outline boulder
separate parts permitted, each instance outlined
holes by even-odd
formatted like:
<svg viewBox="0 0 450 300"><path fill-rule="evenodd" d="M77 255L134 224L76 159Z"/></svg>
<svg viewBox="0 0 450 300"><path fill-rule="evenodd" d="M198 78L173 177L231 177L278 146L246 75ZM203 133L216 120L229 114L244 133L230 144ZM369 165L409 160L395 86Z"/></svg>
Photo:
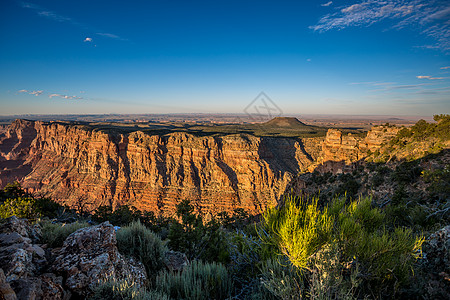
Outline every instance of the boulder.
<svg viewBox="0 0 450 300"><path fill-rule="evenodd" d="M52 270L62 275L66 278L65 285L71 292L81 296L88 296L99 283L109 278L124 279L132 279L138 289L144 285L147 278L144 266L141 263L125 257L118 252L115 231L113 227L108 221L98 225L80 229L69 236L65 241L62 248L57 252L57 256L52 266Z"/></svg>
<svg viewBox="0 0 450 300"><path fill-rule="evenodd" d="M450 225L445 227L430 235L426 242L423 245L423 259L421 263L423 270L426 272L427 276L425 289L430 298L437 299L446 299L450 293Z"/></svg>
<svg viewBox="0 0 450 300"><path fill-rule="evenodd" d="M182 253L183 252L174 251L170 250L165 253L164 261L166 268L170 271L174 271L178 272L183 270L185 266L187 266L189 262L187 258L186 254Z"/></svg>
<svg viewBox="0 0 450 300"><path fill-rule="evenodd" d="M25 238L29 238L35 243L40 239L41 235L41 230L40 226L36 224L34 225L29 225L27 219L20 219L15 216L13 216L4 220L4 221L0 227L0 233L16 233L20 235Z"/></svg>
<svg viewBox="0 0 450 300"><path fill-rule="evenodd" d="M17 300L17 298L16 294L7 281L6 283L6 277L4 273L3 269L0 268L0 300Z"/></svg>
<svg viewBox="0 0 450 300"><path fill-rule="evenodd" d="M36 275L37 271L45 267L46 263L45 252L42 248L35 244L32 244L32 239L37 238L39 235L36 230L37 226L29 226L26 220L13 216L5 220L5 221L0 227L0 264L2 267L6 276L6 281L10 283L12 281L24 277L32 276Z"/></svg>

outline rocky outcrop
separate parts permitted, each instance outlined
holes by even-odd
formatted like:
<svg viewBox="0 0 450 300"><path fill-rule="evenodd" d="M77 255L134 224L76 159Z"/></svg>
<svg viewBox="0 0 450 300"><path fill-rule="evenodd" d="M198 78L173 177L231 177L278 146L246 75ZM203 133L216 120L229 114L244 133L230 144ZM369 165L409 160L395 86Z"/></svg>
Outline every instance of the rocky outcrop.
<svg viewBox="0 0 450 300"><path fill-rule="evenodd" d="M423 259L421 262L421 266L425 272L426 276L426 284L425 288L430 298L437 299L444 299L450 295L450 224L432 234L428 237L426 241L423 245Z"/></svg>
<svg viewBox="0 0 450 300"><path fill-rule="evenodd" d="M0 238L0 264L2 267L8 283L23 277L28 277L36 275L47 263L44 250L37 244L34 244L30 237L34 237L36 243L36 229L30 226L23 220L20 220L14 216L5 220L5 223L1 225Z"/></svg>
<svg viewBox="0 0 450 300"><path fill-rule="evenodd" d="M69 299L70 293L63 288L63 278L50 273L46 273L48 262L45 251L38 242L40 233L39 227L29 225L26 220L19 219L14 216L5 220L0 227L0 267L0 299Z"/></svg>
<svg viewBox="0 0 450 300"><path fill-rule="evenodd" d="M10 217L0 227L0 299L41 299L45 300L52 299L57 300L70 299L72 294L76 298L83 298L90 295L94 288L103 281L111 278L132 280L137 288L143 287L147 280L147 276L144 266L131 258L125 257L118 252L114 227L107 222L94 226L81 229L73 233L66 239L62 248L50 249L44 251L40 244L37 244L38 240L32 241L32 237L35 231L35 227L28 224L26 220Z"/></svg>
<svg viewBox="0 0 450 300"><path fill-rule="evenodd" d="M363 148L365 148L373 152L379 149L383 143L385 143L397 135L397 134L400 129L399 127L391 126L374 126L368 133L365 139L364 138L364 143Z"/></svg>
<svg viewBox="0 0 450 300"><path fill-rule="evenodd" d="M329 129L325 138L322 144L322 150L317 159L317 162L309 167L309 171L317 170L326 172L327 171L338 172L348 171L347 169L357 166L356 162L363 160L367 155L369 150L373 152L379 149L385 143L394 137L398 133L399 129L398 127L390 126L375 126L370 130L369 130L365 138L353 135L350 133L344 135L341 130L335 129Z"/></svg>
<svg viewBox="0 0 450 300"><path fill-rule="evenodd" d="M17 298L17 296L13 289L11 288L10 284L6 281L6 277L4 273L3 269L0 268L0 299L3 300L16 300Z"/></svg>
<svg viewBox="0 0 450 300"><path fill-rule="evenodd" d="M57 273L63 275L65 279L65 285L69 290L78 295L88 296L98 284L110 278L114 278L121 280L132 278L137 288L143 287L147 279L147 277L144 266L139 262L123 256L118 252L115 232L114 228L108 221L99 225L80 229L72 234L66 239L62 248L54 253L58 255L52 265L52 270Z"/></svg>
<svg viewBox="0 0 450 300"><path fill-rule="evenodd" d="M111 205L115 207L122 204L132 205L142 210L150 210L168 214L172 214L177 203L185 198L193 201L199 210L212 213L240 208L258 213L268 205L276 202L293 176L298 172L306 169L314 160L307 152L301 140L289 138L262 138L244 134L221 136L196 136L182 132L161 135L137 131L130 133L120 133L116 130L106 131L93 130L85 126L71 124L36 122L18 120L11 125L6 136L0 139L0 143L7 144L11 147L1 147L4 159L9 156L10 160L1 162L1 166L5 166L15 159L20 162L20 168L30 170L25 176L12 166L0 170L0 177L12 179L21 177L22 186L32 192L47 196L72 207L82 203L87 209L94 209L101 205ZM15 148L27 149L13 155L8 152L14 143L23 145ZM15 177L10 175L16 172L22 174Z"/></svg>

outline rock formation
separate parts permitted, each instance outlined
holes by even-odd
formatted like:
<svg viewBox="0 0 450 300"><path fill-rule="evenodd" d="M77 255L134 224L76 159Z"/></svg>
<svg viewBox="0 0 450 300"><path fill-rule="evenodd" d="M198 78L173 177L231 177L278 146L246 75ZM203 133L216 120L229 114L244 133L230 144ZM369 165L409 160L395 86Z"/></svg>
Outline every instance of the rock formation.
<svg viewBox="0 0 450 300"><path fill-rule="evenodd" d="M69 236L65 241L63 247L55 252L57 256L51 267L54 272L63 275L65 279L65 286L71 291L79 295L88 296L99 283L110 278L115 278L118 280L123 280L129 278L133 278L137 288L143 287L147 279L147 276L143 264L132 259L124 257L118 252L115 232L114 228L108 221L98 225L80 229Z"/></svg>
<svg viewBox="0 0 450 300"><path fill-rule="evenodd" d="M83 228L73 233L66 239L62 248L43 250L44 245L39 244L39 227L29 225L26 219L19 219L14 216L7 219L0 227L0 299L18 299L55 300L72 299L71 295L78 299L88 296L98 284L109 278L122 279L132 279L137 288L144 286L147 276L144 266L140 263L119 253L116 244L116 236L113 226L107 222L94 226Z"/></svg>
<svg viewBox="0 0 450 300"><path fill-rule="evenodd" d="M309 167L309 171L313 171L316 167L320 171L326 171L341 172L346 170L351 165L356 166L355 162L362 160L367 156L368 150L373 151L378 149L385 143L394 137L400 129L398 127L384 126L375 126L367 133L366 137L357 136L350 133L344 135L341 130L333 129L329 129L325 138L322 144L322 149L321 153L317 159L317 162Z"/></svg>
<svg viewBox="0 0 450 300"><path fill-rule="evenodd" d="M92 210L102 205L116 206L126 204L134 206L141 210L150 210L164 214L172 214L177 203L185 198L193 201L199 211L214 213L242 208L252 213L259 213L268 205L275 204L297 173L308 170L338 168L364 158L366 149L375 149L395 132L393 128L375 127L365 139L351 135L343 135L341 131L330 129L325 138L308 138L304 139L257 137L245 134L218 136L196 136L181 131L163 135L139 131L124 134L117 130L101 130L71 123L15 120L0 137L0 187L17 180L30 192L49 197L68 206ZM275 119L274 124L280 121Z"/></svg>
<svg viewBox="0 0 450 300"><path fill-rule="evenodd" d="M0 138L0 179L3 186L8 182L18 179L28 191L40 193L72 207L82 202L86 208L94 209L99 206L129 204L141 209L171 213L179 200L190 199L199 209L209 212L215 212L240 208L255 212L262 210L266 205L276 203L294 174L307 168L312 161L300 139L287 138L262 138L249 135L205 136L200 137L182 132L159 135L137 131L126 134L93 130L85 126L71 124L36 122L17 120L9 128L6 134Z"/></svg>

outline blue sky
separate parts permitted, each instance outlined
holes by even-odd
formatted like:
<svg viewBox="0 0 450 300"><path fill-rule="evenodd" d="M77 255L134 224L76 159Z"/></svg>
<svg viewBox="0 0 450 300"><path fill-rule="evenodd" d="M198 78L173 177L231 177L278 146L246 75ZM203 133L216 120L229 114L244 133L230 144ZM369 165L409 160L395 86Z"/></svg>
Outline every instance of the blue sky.
<svg viewBox="0 0 450 300"><path fill-rule="evenodd" d="M430 115L438 113L450 113L450 4L449 0L275 1L216 0L212 1L111 1L93 0L27 1L3 0L0 5L0 115L23 114L170 113L240 113L262 90L287 114L349 114Z"/></svg>

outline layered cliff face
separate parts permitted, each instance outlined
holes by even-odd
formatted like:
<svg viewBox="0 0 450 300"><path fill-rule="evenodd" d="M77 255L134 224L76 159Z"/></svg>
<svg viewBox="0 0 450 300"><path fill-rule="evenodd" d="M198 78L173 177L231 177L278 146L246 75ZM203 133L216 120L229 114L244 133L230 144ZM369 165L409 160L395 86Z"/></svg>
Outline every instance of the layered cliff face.
<svg viewBox="0 0 450 300"><path fill-rule="evenodd" d="M243 208L255 213L276 202L294 175L308 167L313 162L300 140L284 138L261 138L248 135L231 135L220 137L205 136L199 137L180 132L163 135L151 135L138 131L127 134L107 133L89 130L81 126L18 120L12 124L0 140L2 157L0 175L3 185L16 179L20 179L24 188L41 195L45 195L71 206L83 205L88 209L93 209L101 205L131 204L140 209L172 213L180 200L189 199L195 203L199 209L210 212Z"/></svg>
<svg viewBox="0 0 450 300"><path fill-rule="evenodd" d="M290 181L301 171L342 171L347 165L364 158L368 149L375 149L392 136L392 132L380 126L369 132L366 138L342 134L340 130L330 129L325 138L311 138L305 139L256 137L251 135L197 136L183 132L178 132L162 135L140 132L122 133L112 130L107 133L84 126L54 122L50 123L16 120L0 135L0 187L17 180L30 192L49 197L70 206L91 210L103 205L117 206L124 204L132 205L142 210L149 210L167 214L173 213L176 204L185 199L191 200L200 211L213 213L241 208L257 214L267 206L275 204L282 194L293 186Z"/></svg>
<svg viewBox="0 0 450 300"><path fill-rule="evenodd" d="M341 172L346 170L350 165L355 167L355 162L363 160L367 157L368 150L375 151L381 147L385 143L394 137L398 133L399 129L398 127L383 126L376 126L368 131L366 137L355 136L350 133L346 135L342 133L342 131L335 129L329 129L325 138L322 144L322 148L320 154L317 158L316 163L309 166L309 171L313 171L315 169L322 171Z"/></svg>

